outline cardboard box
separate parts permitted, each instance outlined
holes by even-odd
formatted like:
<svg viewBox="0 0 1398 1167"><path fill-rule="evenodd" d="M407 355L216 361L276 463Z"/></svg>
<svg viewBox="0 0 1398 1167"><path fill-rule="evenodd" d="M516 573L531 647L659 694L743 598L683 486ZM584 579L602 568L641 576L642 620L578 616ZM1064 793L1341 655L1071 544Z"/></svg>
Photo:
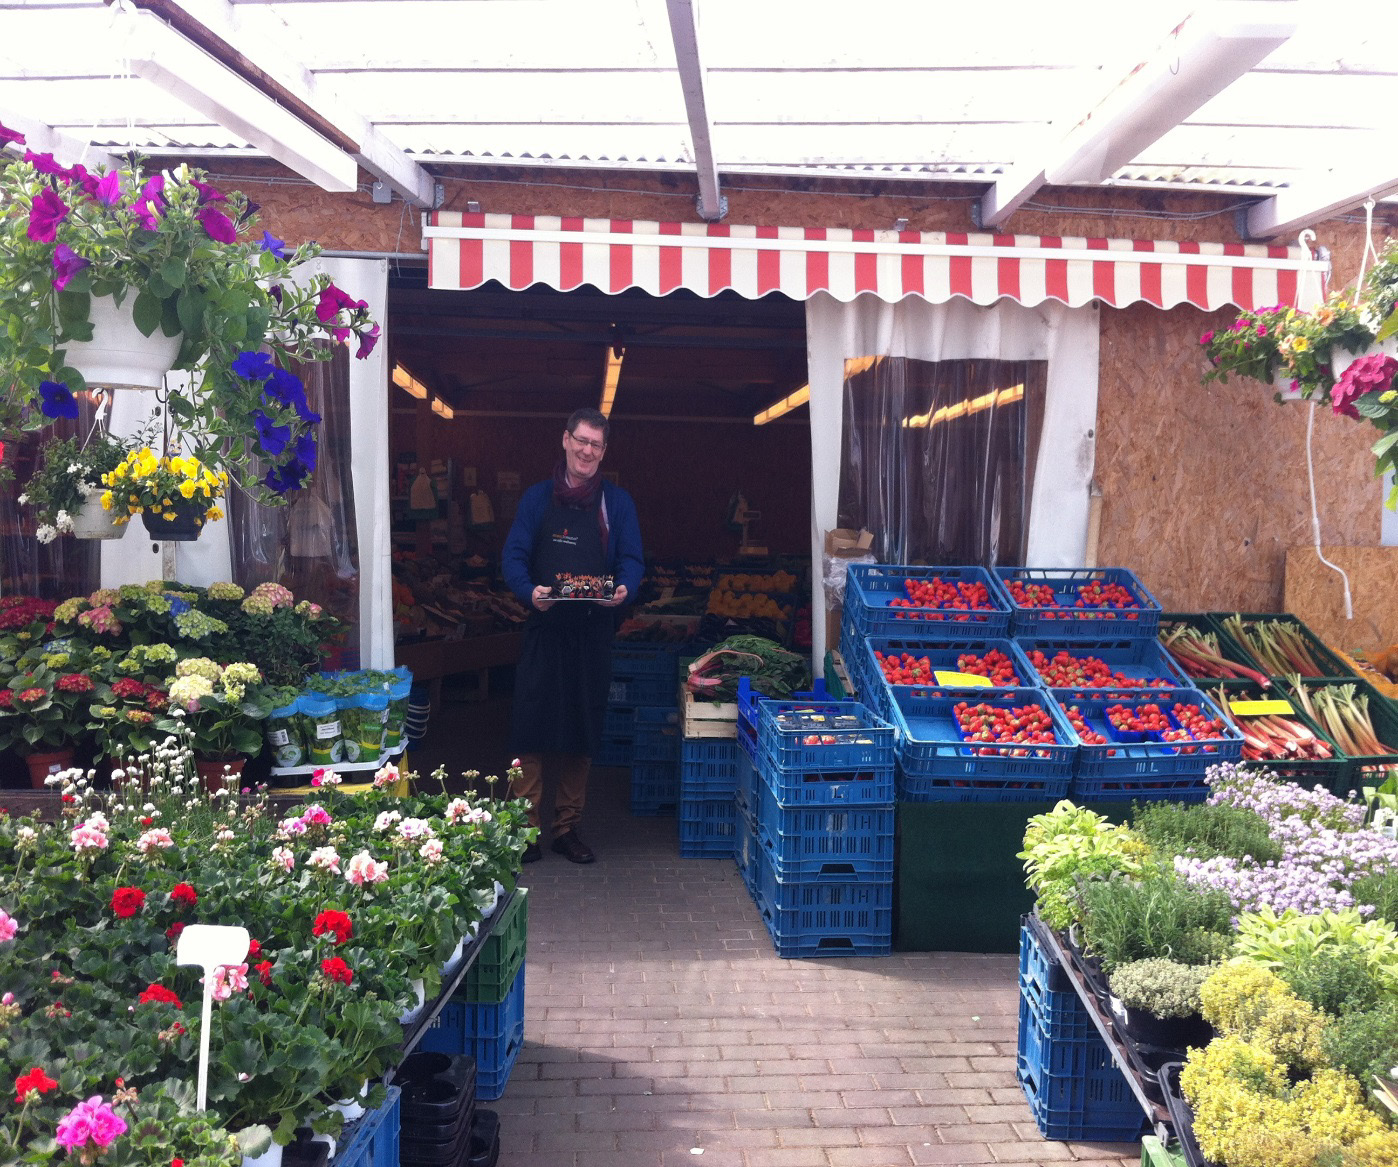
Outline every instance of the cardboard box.
<svg viewBox="0 0 1398 1167"><path fill-rule="evenodd" d="M826 532L824 549L827 555L843 558L852 558L866 555L872 552L873 534L867 530L835 529Z"/></svg>

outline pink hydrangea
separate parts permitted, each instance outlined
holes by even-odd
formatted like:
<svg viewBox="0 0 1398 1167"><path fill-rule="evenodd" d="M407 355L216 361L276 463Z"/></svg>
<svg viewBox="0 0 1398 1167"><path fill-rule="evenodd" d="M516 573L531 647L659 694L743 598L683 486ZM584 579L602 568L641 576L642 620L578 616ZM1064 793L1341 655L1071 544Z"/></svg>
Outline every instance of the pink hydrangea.
<svg viewBox="0 0 1398 1167"><path fill-rule="evenodd" d="M127 1131L127 1125L98 1094L77 1105L59 1121L55 1134L56 1142L72 1151L80 1151L90 1142L100 1149L105 1149L118 1137Z"/></svg>
<svg viewBox="0 0 1398 1167"><path fill-rule="evenodd" d="M77 618L78 624L100 634L116 635L122 632L123 627L110 606L103 606L92 608L79 614Z"/></svg>
<svg viewBox="0 0 1398 1167"><path fill-rule="evenodd" d="M382 882L388 879L389 871L387 863L376 860L366 851L361 851L350 859L345 872L346 881L358 886Z"/></svg>

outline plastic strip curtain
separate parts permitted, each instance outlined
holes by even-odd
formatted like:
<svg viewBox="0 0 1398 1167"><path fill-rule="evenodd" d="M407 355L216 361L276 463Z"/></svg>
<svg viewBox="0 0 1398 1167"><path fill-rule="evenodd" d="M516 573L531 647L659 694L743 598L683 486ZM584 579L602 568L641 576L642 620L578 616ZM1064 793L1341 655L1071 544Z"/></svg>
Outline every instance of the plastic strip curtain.
<svg viewBox="0 0 1398 1167"><path fill-rule="evenodd" d="M930 360L883 356L847 360L843 404L843 447L839 501L839 525L875 532L875 552L882 562L932 564L1024 564L1028 540L1030 503L1045 403L1046 361Z"/></svg>
<svg viewBox="0 0 1398 1167"><path fill-rule="evenodd" d="M24 485L38 464L40 445L50 439L87 435L91 430L96 410L92 393L76 394L80 415L75 419L58 419L40 431L5 441L4 459L14 475L0 483L0 595L37 595L46 599L60 600L94 591L99 585L101 541L62 536L41 545L34 536L35 520L31 508L20 507L17 501Z"/></svg>
<svg viewBox="0 0 1398 1167"><path fill-rule="evenodd" d="M358 666L359 584L359 556L352 471L348 350L337 344L332 360L294 366L305 386L309 404L323 419L318 431L318 466L307 487L293 493L287 506L263 506L236 491L231 501L232 562L235 582L249 589L260 582L276 581L290 589L297 598L317 603L343 622L347 630L331 666L354 667Z"/></svg>

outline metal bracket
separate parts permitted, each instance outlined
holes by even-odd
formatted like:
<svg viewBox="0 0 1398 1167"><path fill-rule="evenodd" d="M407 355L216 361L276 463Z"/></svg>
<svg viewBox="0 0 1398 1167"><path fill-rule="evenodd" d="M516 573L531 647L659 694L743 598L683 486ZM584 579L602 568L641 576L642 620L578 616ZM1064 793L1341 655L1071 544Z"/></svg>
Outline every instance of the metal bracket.
<svg viewBox="0 0 1398 1167"><path fill-rule="evenodd" d="M978 231L984 230L980 198L975 198L970 202L969 207L970 217L973 227Z"/></svg>
<svg viewBox="0 0 1398 1167"><path fill-rule="evenodd" d="M440 182L434 182L433 189L433 198L432 209L439 209L445 204L445 191L444 184Z"/></svg>
<svg viewBox="0 0 1398 1167"><path fill-rule="evenodd" d="M392 203L392 190L385 181L377 180L372 185L371 189L372 201L376 204L385 205Z"/></svg>
<svg viewBox="0 0 1398 1167"><path fill-rule="evenodd" d="M695 204L697 212L702 219L712 222L724 220L729 214L729 204L726 196L719 195L717 213L705 205L702 193L696 196Z"/></svg>

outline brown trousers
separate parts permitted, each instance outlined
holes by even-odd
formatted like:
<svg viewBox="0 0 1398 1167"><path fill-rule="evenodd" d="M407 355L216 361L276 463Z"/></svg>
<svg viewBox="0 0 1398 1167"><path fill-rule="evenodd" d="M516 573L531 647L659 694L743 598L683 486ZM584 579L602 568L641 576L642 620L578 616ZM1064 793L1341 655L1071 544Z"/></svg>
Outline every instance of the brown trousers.
<svg viewBox="0 0 1398 1167"><path fill-rule="evenodd" d="M512 797L527 799L530 804L529 821L532 826L539 827L539 809L542 804L545 769L557 779L552 835L556 837L574 828L580 820L585 802L586 788L590 767L590 758L582 755L553 753L549 754L522 754L520 760L521 775L512 785Z"/></svg>

